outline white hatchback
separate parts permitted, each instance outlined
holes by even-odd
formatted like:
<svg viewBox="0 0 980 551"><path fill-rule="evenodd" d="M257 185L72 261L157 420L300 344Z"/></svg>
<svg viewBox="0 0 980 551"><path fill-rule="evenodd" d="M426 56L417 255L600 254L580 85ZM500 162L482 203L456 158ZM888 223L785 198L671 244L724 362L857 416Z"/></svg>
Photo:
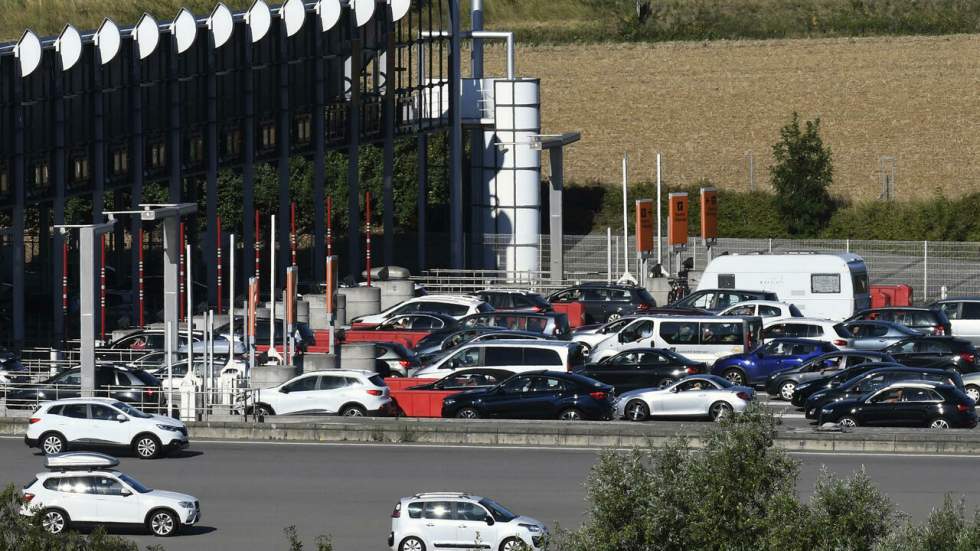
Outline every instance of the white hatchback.
<svg viewBox="0 0 980 551"><path fill-rule="evenodd" d="M486 313L494 311L492 306L478 298L467 295L427 295L406 300L377 314L363 316L350 320L350 324L366 324L377 325L397 315L409 314L423 312L445 314L458 320L471 314Z"/></svg>
<svg viewBox="0 0 980 551"><path fill-rule="evenodd" d="M185 448L188 444L188 434L186 426L180 421L166 416L148 414L122 402L109 398L71 398L44 403L32 414L25 437L25 443L30 447L39 448L46 456L66 452L71 447L106 447L129 448L141 459L155 458L168 451Z"/></svg>
<svg viewBox="0 0 980 551"><path fill-rule="evenodd" d="M392 402L387 385L378 373L361 370L328 370L303 374L274 387L250 392L239 406L247 414L270 415L293 414L337 414L350 417L364 416L369 414L382 415L389 413L392 408Z"/></svg>
<svg viewBox="0 0 980 551"><path fill-rule="evenodd" d="M490 499L457 492L438 492L434 493L422 493L400 499L392 513L391 531L388 537L388 545L394 551L422 551L445 548L456 549L486 549L504 551L516 551L522 549L541 550L548 533L546 526L539 521L529 517L516 515L501 505Z"/></svg>
<svg viewBox="0 0 980 551"><path fill-rule="evenodd" d="M176 535L183 526L196 524L201 518L200 503L195 497L185 494L148 488L133 478L112 468L118 465L119 460L103 454L86 452L75 452L48 457L45 463L50 472L39 473L23 489L21 514L27 516L40 514L43 529L56 535L73 526L110 525L143 525L156 536L166 537Z"/></svg>

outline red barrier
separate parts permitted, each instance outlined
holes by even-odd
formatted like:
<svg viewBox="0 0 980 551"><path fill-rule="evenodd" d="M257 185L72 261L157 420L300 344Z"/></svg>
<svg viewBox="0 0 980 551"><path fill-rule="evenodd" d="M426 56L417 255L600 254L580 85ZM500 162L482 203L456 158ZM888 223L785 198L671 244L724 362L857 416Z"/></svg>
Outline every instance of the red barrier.
<svg viewBox="0 0 980 551"><path fill-rule="evenodd" d="M414 349L417 343L431 332L431 330L375 330L371 329L363 330L353 328L345 331L338 340L342 342L389 342L400 343L410 349Z"/></svg>
<svg viewBox="0 0 980 551"><path fill-rule="evenodd" d="M436 418L441 417L442 402L445 397L458 393L459 391L408 390L408 387L431 382L435 379L403 378L388 378L384 380L388 386L391 398L396 403L399 416Z"/></svg>
<svg viewBox="0 0 980 551"><path fill-rule="evenodd" d="M871 285L870 290L872 308L878 308L892 306L912 306L913 290L909 285L899 284L901 285Z"/></svg>
<svg viewBox="0 0 980 551"><path fill-rule="evenodd" d="M563 313L567 316L570 328L574 329L585 324L585 309L583 304L576 302L571 302L569 303L556 303L552 304L553 310L559 313Z"/></svg>

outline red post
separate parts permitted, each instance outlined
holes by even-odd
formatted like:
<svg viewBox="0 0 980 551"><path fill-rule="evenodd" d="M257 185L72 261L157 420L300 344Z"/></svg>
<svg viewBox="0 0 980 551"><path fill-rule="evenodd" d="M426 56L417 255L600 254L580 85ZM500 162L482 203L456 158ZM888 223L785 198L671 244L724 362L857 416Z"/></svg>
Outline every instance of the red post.
<svg viewBox="0 0 980 551"><path fill-rule="evenodd" d="M183 321L185 317L185 260L184 256L185 248L185 227L184 223L181 223L179 229L179 241L180 245L179 266L179 320Z"/></svg>
<svg viewBox="0 0 980 551"><path fill-rule="evenodd" d="M139 249L138 258L138 304L139 326L144 327L144 256L144 234L142 228L138 231L138 245Z"/></svg>
<svg viewBox="0 0 980 551"><path fill-rule="evenodd" d="M368 288L371 286L371 223L370 219L371 211L371 196L370 192L366 192L365 209L366 246L366 271L367 275L366 280Z"/></svg>
<svg viewBox="0 0 980 551"><path fill-rule="evenodd" d="M100 238L100 255L101 259L100 264L100 316L101 320L100 327L100 339L104 341L105 337L106 313L106 300L105 257L105 237L104 233Z"/></svg>
<svg viewBox="0 0 980 551"><path fill-rule="evenodd" d="M216 231L216 237L217 241L216 245L217 263L217 310L219 315L223 310L223 303L222 299L223 295L223 279L222 256L222 245L221 222L220 216L217 216Z"/></svg>
<svg viewBox="0 0 980 551"><path fill-rule="evenodd" d="M291 262L292 266L297 266L296 249L296 202L291 202L291 231L290 235L291 257Z"/></svg>

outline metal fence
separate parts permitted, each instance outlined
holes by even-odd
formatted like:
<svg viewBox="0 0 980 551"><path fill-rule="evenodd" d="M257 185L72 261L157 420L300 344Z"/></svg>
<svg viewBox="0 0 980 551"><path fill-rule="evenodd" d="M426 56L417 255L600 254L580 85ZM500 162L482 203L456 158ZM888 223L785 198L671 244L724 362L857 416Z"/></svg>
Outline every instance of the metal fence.
<svg viewBox="0 0 980 551"><path fill-rule="evenodd" d="M980 242L898 241L804 239L758 239L726 238L717 240L710 250L697 238L690 238L686 249L679 254L682 259L691 258L696 270L702 270L710 258L721 254L776 253L795 251L810 251L824 253L850 252L862 256L868 268L871 284L907 284L913 288L916 303L925 303L945 296L980 295ZM561 281L569 283L586 280L617 280L627 267L636 276L637 270L634 239L630 237L624 250L623 235L592 234L564 236L563 247L565 272ZM521 274L502 271L484 270L480 272L483 280L496 285L529 282L541 291L555 287L548 272L550 257L550 237L542 234L539 238L539 272ZM498 259L503 258L510 240L509 236L487 235L482 240L483 246L490 248ZM676 258L665 243L661 246L664 253L663 264L666 270L676 264ZM420 277L426 283L439 279L433 270ZM462 283L463 271L455 274L457 286Z"/></svg>

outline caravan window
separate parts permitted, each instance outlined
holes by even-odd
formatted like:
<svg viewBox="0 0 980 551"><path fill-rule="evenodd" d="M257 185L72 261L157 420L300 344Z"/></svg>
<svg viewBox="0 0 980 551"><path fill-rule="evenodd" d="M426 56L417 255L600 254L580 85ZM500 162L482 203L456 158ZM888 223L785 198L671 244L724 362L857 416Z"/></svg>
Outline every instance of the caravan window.
<svg viewBox="0 0 980 551"><path fill-rule="evenodd" d="M718 287L721 289L735 289L735 274L718 274Z"/></svg>
<svg viewBox="0 0 980 551"><path fill-rule="evenodd" d="M811 292L815 294L838 294L841 292L840 283L840 274L811 274Z"/></svg>

